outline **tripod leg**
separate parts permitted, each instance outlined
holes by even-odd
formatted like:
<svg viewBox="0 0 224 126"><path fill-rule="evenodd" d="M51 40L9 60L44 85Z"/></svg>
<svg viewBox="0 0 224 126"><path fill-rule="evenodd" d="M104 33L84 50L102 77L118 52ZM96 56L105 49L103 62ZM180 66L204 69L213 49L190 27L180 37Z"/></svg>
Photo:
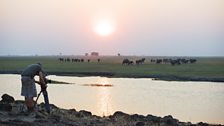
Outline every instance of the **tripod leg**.
<svg viewBox="0 0 224 126"><path fill-rule="evenodd" d="M36 105L40 95L42 92L41 90L38 95L34 104L35 107Z"/></svg>
<svg viewBox="0 0 224 126"><path fill-rule="evenodd" d="M50 107L49 102L48 95L47 91L43 91L43 94L45 103L45 107L47 112L50 113Z"/></svg>

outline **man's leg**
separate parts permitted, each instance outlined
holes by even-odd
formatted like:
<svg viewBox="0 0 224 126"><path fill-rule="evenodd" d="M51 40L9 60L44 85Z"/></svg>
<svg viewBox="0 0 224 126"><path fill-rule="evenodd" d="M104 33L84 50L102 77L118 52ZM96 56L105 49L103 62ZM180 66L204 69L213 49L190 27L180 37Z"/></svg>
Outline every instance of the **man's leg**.
<svg viewBox="0 0 224 126"><path fill-rule="evenodd" d="M32 79L29 77L22 77L22 88L21 95L24 96L25 96L25 105L27 106L28 110L29 111L33 111L35 106L34 107L35 103L33 99L33 98L37 96L36 87L34 79Z"/></svg>
<svg viewBox="0 0 224 126"><path fill-rule="evenodd" d="M25 103L28 109L28 111L33 111L34 109L34 102L33 97L25 97Z"/></svg>

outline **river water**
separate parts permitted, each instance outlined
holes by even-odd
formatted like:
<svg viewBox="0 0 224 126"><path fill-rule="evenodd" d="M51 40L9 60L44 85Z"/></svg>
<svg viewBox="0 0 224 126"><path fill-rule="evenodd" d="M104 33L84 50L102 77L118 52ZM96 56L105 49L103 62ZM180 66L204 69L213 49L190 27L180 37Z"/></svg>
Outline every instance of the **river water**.
<svg viewBox="0 0 224 126"><path fill-rule="evenodd" d="M77 110L84 110L91 111L94 115L105 116L110 115L117 111L122 111L129 114L136 114L134 113L145 115L150 114L160 116L171 115L181 121L189 121L195 123L202 121L209 123L219 123L224 124L224 83L204 82L195 82L155 81L151 79L116 78L96 77L80 77L58 76L48 76L49 79L74 83L69 85L63 84L48 84L48 90L50 102L51 103L63 108L74 108ZM0 95L7 93L11 95L16 99L24 99L20 94L21 86L20 75L2 74L0 76ZM111 84L114 86L87 86L93 84L98 84L102 85ZM41 96L38 102L43 102L43 97ZM40 90L39 85L36 89Z"/></svg>

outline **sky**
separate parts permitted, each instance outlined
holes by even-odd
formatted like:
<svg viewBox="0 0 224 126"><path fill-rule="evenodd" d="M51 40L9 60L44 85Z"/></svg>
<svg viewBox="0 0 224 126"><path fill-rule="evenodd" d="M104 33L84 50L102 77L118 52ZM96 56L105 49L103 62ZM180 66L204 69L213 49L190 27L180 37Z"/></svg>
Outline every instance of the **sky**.
<svg viewBox="0 0 224 126"><path fill-rule="evenodd" d="M224 0L0 0L0 55L83 55L95 51L102 55L117 55L119 52L121 55L158 56L224 56ZM104 33L108 32L109 35L103 35L95 30L99 29Z"/></svg>

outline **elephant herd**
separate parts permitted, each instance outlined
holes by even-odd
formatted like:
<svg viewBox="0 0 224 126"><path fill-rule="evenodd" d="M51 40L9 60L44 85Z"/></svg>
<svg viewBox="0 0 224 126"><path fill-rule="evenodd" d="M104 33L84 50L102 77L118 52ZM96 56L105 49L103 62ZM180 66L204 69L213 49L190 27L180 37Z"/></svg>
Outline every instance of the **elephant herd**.
<svg viewBox="0 0 224 126"><path fill-rule="evenodd" d="M59 58L57 59L61 62L79 62L83 63L84 62L88 62L88 64L91 60L90 59L86 59L86 60L82 58L81 59L79 58ZM98 58L97 61L98 63L102 60Z"/></svg>
<svg viewBox="0 0 224 126"><path fill-rule="evenodd" d="M165 59L151 59L151 63L160 64L169 64L169 62L172 66L177 65L185 64L192 63L190 64L195 63L196 63L197 60L195 59L187 59L183 58L171 59L163 58Z"/></svg>
<svg viewBox="0 0 224 126"><path fill-rule="evenodd" d="M172 59L168 58L170 59L166 58L162 58L158 59L152 59L151 58L150 63L159 64L171 64L172 66L177 65L186 64L190 63L192 64L197 62L197 60L195 59L188 59L182 58ZM134 63L134 61L128 59L124 59L122 62L122 65L133 65ZM135 64L138 65L143 64L145 62L145 58L141 58L143 59L135 60Z"/></svg>
<svg viewBox="0 0 224 126"><path fill-rule="evenodd" d="M197 60L195 59L178 59L174 60L170 60L170 62L172 66L176 65L185 64L192 63L190 64L195 63L196 63Z"/></svg>
<svg viewBox="0 0 224 126"><path fill-rule="evenodd" d="M124 59L122 63L122 65L133 65L134 63L134 61L128 59ZM135 61L136 65L143 64L145 62L145 58L140 59Z"/></svg>
<svg viewBox="0 0 224 126"><path fill-rule="evenodd" d="M174 58L176 59L172 58L173 59L169 58L160 58L154 59L156 58L152 59L154 58L148 60L150 64L171 64L172 66L184 64L188 64L188 63L192 64L197 62L197 60L196 59L188 58L190 59L182 58ZM74 63L78 62L82 63L86 62L90 63L88 62L99 62L97 63L101 62L101 59L100 58L96 59L91 59L75 58L59 58L57 59L61 62L74 62ZM132 60L125 58L124 60L123 58L122 65L140 65L145 63L146 62L146 58L136 59L138 60Z"/></svg>

